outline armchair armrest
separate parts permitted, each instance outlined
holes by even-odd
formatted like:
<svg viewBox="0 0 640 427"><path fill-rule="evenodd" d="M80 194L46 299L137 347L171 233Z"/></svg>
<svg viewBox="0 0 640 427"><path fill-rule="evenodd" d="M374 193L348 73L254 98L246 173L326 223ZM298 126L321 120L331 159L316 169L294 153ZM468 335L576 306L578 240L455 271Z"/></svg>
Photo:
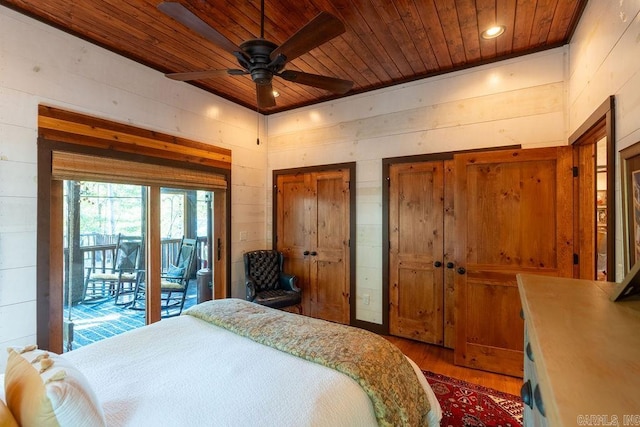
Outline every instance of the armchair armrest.
<svg viewBox="0 0 640 427"><path fill-rule="evenodd" d="M301 289L297 287L297 278L295 275L291 275L286 273L280 273L279 278L279 283L282 289L288 290L290 291L301 292Z"/></svg>
<svg viewBox="0 0 640 427"><path fill-rule="evenodd" d="M252 276L247 276L246 281L246 300L248 301L252 301L255 299L256 295L256 287L255 280Z"/></svg>

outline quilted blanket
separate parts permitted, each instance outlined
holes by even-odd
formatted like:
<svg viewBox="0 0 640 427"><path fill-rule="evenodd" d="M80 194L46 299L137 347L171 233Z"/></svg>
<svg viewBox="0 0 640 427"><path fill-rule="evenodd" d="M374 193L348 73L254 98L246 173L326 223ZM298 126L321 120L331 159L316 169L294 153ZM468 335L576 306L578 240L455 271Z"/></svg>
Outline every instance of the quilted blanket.
<svg viewBox="0 0 640 427"><path fill-rule="evenodd" d="M419 382L413 369L401 351L382 337L367 331L352 327L272 309L238 299L225 299L203 303L191 308L184 313L198 318L260 343L336 370L354 379L363 389L371 399L378 423L383 426L428 426L427 415L430 408L427 396Z"/></svg>

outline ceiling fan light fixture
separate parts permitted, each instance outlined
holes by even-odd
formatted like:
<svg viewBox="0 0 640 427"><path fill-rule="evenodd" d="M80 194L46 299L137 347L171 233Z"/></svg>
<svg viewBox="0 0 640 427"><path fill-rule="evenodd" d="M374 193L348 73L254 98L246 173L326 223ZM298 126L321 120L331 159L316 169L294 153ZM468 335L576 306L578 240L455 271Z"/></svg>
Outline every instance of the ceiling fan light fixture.
<svg viewBox="0 0 640 427"><path fill-rule="evenodd" d="M256 86L257 102L258 109L265 109L275 107L275 97L279 95L272 89L272 81L274 77L340 94L348 92L353 86L353 82L332 77L307 73L300 71L284 70L287 63L347 31L344 24L335 16L323 11L287 39L282 44L278 45L264 38L264 0L261 0L261 14L260 37L245 40L238 46L201 19L178 1L163 1L157 6L160 11L199 34L214 44L235 56L241 69L199 71L167 74L167 77L177 80L185 81L208 78L218 75L249 75Z"/></svg>
<svg viewBox="0 0 640 427"><path fill-rule="evenodd" d="M507 28L503 25L497 25L489 28L482 32L481 37L484 39L492 39L497 37L503 34L506 29Z"/></svg>

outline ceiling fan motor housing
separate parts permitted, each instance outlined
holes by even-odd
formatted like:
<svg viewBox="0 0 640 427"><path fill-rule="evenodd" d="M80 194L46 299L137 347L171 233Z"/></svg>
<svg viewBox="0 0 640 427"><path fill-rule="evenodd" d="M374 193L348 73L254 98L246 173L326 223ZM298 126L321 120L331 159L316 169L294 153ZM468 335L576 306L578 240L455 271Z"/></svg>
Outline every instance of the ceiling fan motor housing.
<svg viewBox="0 0 640 427"><path fill-rule="evenodd" d="M254 82L259 85L266 85L271 83L273 76L279 72L284 67L284 61L277 59L272 61L270 57L271 52L278 47L276 44L265 39L257 38L259 39L250 39L244 42L239 46L249 57L248 69ZM241 62L240 65L245 66Z"/></svg>

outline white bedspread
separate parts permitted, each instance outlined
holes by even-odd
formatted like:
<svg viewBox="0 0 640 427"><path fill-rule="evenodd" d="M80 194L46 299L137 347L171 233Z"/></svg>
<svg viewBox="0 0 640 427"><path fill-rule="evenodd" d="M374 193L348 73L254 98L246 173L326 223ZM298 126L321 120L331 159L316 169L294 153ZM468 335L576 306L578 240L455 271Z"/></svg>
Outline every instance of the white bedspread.
<svg viewBox="0 0 640 427"><path fill-rule="evenodd" d="M329 426L376 426L376 419L368 396L353 379L331 369L254 342L191 316L179 316L96 343L65 354L86 376L103 405L108 425L113 426ZM418 368L413 364L429 397L432 408L430 415L430 425L438 425L441 414L437 400Z"/></svg>

